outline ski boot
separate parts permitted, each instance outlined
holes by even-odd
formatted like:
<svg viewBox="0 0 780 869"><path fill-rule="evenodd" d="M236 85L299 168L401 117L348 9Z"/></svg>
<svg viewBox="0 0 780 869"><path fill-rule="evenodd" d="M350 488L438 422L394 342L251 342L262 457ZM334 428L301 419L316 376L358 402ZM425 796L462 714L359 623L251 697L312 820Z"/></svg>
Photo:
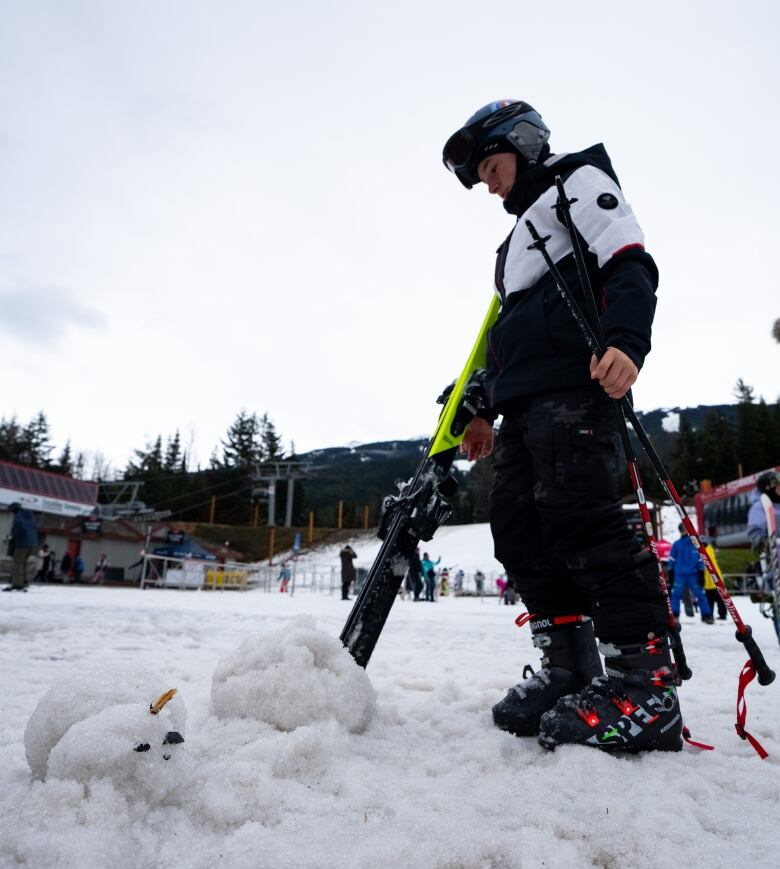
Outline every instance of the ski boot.
<svg viewBox="0 0 780 869"><path fill-rule="evenodd" d="M542 716L538 741L545 748L552 749L563 744L579 744L597 747L609 751L637 752L651 750L678 751L682 750L682 721L676 689L680 682L672 659L668 637L662 637L637 646L600 645L600 649L605 658L606 675L598 678L580 692L563 698L548 712Z"/></svg>
<svg viewBox="0 0 780 869"><path fill-rule="evenodd" d="M528 664L523 671L524 681L510 689L506 696L492 708L493 720L496 726L517 736L534 736L538 734L541 715L552 708L560 698L584 688L593 678L603 673L590 618L578 615L553 617L533 616L530 625L533 636L533 644L542 651L541 668L535 672Z"/></svg>

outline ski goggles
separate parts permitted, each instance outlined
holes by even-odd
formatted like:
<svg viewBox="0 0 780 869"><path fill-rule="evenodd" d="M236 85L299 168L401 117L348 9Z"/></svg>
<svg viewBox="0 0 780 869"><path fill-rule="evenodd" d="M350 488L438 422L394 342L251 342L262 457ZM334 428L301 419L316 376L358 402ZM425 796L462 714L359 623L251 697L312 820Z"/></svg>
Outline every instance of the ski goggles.
<svg viewBox="0 0 780 869"><path fill-rule="evenodd" d="M477 150L477 141L468 128L461 128L448 139L443 150L443 162L447 169L457 176L461 183L469 189L480 181L473 168L468 168L473 165Z"/></svg>

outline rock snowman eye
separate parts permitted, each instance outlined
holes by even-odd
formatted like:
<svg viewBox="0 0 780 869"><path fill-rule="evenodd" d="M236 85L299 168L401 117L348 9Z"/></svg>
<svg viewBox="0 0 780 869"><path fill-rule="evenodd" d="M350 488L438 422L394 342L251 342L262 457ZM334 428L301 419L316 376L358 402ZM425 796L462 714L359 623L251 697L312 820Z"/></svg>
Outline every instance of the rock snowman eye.
<svg viewBox="0 0 780 869"><path fill-rule="evenodd" d="M149 743L140 743L135 746L133 750L136 752L144 752L149 751L151 747Z"/></svg>
<svg viewBox="0 0 780 869"><path fill-rule="evenodd" d="M184 739L178 731L169 731L163 741L163 745L170 745L183 743ZM168 753L163 753L163 758L168 761L172 756Z"/></svg>

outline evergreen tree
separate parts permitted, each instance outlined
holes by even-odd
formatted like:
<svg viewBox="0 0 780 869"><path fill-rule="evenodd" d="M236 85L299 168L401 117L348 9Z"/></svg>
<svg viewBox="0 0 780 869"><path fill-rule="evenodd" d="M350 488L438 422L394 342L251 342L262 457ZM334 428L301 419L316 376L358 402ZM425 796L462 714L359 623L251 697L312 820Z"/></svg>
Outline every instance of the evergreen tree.
<svg viewBox="0 0 780 869"><path fill-rule="evenodd" d="M226 440L222 441L223 453L222 460L219 466L226 468L247 468L261 461L263 453L261 438L261 428L255 413L249 414L242 409L228 430Z"/></svg>
<svg viewBox="0 0 780 869"><path fill-rule="evenodd" d="M26 464L35 468L47 468L50 464L50 455L54 448L50 441L49 426L45 414L41 411L28 423L23 432L23 437L27 445L28 457Z"/></svg>
<svg viewBox="0 0 780 869"><path fill-rule="evenodd" d="M261 453L263 461L272 461L281 459L283 455L282 438L277 433L274 425L267 413L264 413L260 421L261 439Z"/></svg>
<svg viewBox="0 0 780 869"><path fill-rule="evenodd" d="M771 409L772 425L772 453L774 457L772 462L775 466L780 465L780 400L775 403Z"/></svg>
<svg viewBox="0 0 780 869"><path fill-rule="evenodd" d="M164 472L162 438L160 434L152 444L147 443L145 450L134 449L135 457L129 461L124 474L125 479L135 479L159 476Z"/></svg>
<svg viewBox="0 0 780 869"><path fill-rule="evenodd" d="M709 479L715 485L727 482L737 475L737 467L735 455L735 443L734 434L724 416L716 412L710 412L706 417L699 441L700 472L703 478Z"/></svg>
<svg viewBox="0 0 780 869"><path fill-rule="evenodd" d="M754 389L745 383L742 378L739 378L735 387L734 394L737 399L739 404L751 404L755 401Z"/></svg>
<svg viewBox="0 0 780 869"><path fill-rule="evenodd" d="M780 317L774 321L772 331L772 335L777 342L780 343Z"/></svg>
<svg viewBox="0 0 780 869"><path fill-rule="evenodd" d="M71 446L70 440L68 440L65 445L56 464L52 469L66 476L72 476L74 471Z"/></svg>
<svg viewBox="0 0 780 869"><path fill-rule="evenodd" d="M173 473L180 472L182 461L182 450L179 430L177 429L173 437L169 437L166 445L165 456L163 464L163 470L167 473Z"/></svg>
<svg viewBox="0 0 780 869"><path fill-rule="evenodd" d="M737 461L742 468L742 473L746 475L761 468L757 461L761 451L761 435L756 426L756 410L754 390L740 378L737 382L734 395L738 398L738 421L736 455Z"/></svg>
<svg viewBox="0 0 780 869"><path fill-rule="evenodd" d="M4 418L0 421L0 460L16 463L22 463L22 458L25 451L25 446L22 434L22 428L14 415L8 419Z"/></svg>
<svg viewBox="0 0 780 869"><path fill-rule="evenodd" d="M775 465L780 459L777 449L777 443L774 437L774 422L772 413L762 397L754 407L752 423L756 430L756 451L752 459L751 466L748 473L764 470Z"/></svg>
<svg viewBox="0 0 780 869"><path fill-rule="evenodd" d="M77 479L85 479L85 458L84 453L80 451L77 455L73 465L73 476Z"/></svg>
<svg viewBox="0 0 780 869"><path fill-rule="evenodd" d="M684 413L680 413L680 418L675 459L673 465L672 478L677 481L680 488L684 490L685 486L698 483L700 470L698 461L699 451L698 437ZM649 478L642 469L643 478L648 482L655 477L654 473Z"/></svg>
<svg viewBox="0 0 780 869"><path fill-rule="evenodd" d="M34 468L48 468L51 464L50 455L54 448L50 440L49 426L45 414L41 411L24 426L20 425L15 416L8 419L3 418L0 422L0 459Z"/></svg>

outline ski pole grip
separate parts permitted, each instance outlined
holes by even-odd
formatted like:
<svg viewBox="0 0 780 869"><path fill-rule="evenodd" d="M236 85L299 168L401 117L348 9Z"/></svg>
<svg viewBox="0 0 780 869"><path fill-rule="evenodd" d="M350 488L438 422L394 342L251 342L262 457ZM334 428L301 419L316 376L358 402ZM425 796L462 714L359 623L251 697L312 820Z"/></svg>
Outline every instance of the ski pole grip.
<svg viewBox="0 0 780 869"><path fill-rule="evenodd" d="M736 639L743 644L756 670L758 683L763 686L771 684L774 680L776 675L774 671L769 667L764 658L762 653L752 635L752 628L746 624L744 633L736 632Z"/></svg>

